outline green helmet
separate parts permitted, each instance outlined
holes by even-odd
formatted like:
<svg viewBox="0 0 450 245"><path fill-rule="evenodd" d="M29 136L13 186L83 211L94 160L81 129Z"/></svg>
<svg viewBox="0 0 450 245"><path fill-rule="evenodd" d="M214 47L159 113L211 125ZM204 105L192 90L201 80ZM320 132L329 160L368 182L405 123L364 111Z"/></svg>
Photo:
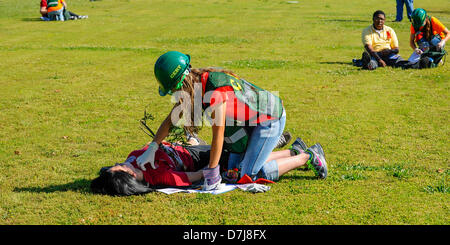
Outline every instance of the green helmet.
<svg viewBox="0 0 450 245"><path fill-rule="evenodd" d="M413 27L416 32L419 31L420 28L425 25L426 22L425 21L427 16L427 12L423 9L421 8L417 8L416 10L415 8L411 15L412 23Z"/></svg>
<svg viewBox="0 0 450 245"><path fill-rule="evenodd" d="M177 89L181 88L184 77L189 74L190 62L190 56L184 54L177 51L169 51L159 57L155 64L154 69L155 76L159 84L159 92L160 96L164 96L169 93L170 95L173 88Z"/></svg>

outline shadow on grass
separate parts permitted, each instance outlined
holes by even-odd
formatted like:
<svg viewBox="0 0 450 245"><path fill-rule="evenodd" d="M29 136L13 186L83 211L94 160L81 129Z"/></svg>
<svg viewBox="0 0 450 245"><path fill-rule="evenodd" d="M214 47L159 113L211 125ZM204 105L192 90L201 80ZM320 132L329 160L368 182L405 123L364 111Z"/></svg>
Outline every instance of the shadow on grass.
<svg viewBox="0 0 450 245"><path fill-rule="evenodd" d="M351 62L343 62L335 61L337 62L332 61L329 61L325 62L320 62L320 64L332 64L332 65L336 64L349 65L353 66L353 63Z"/></svg>
<svg viewBox="0 0 450 245"><path fill-rule="evenodd" d="M441 14L450 14L450 11L446 10L427 10L428 13Z"/></svg>
<svg viewBox="0 0 450 245"><path fill-rule="evenodd" d="M366 23L370 23L373 21L369 18L368 20L364 20L350 19L325 19L328 21L343 22L355 22Z"/></svg>
<svg viewBox="0 0 450 245"><path fill-rule="evenodd" d="M293 180L315 180L318 178L314 176L293 176L287 175L289 176L281 176L280 179Z"/></svg>
<svg viewBox="0 0 450 245"><path fill-rule="evenodd" d="M14 188L14 192L28 192L43 193L64 192L69 191L73 191L83 193L91 193L90 186L91 180L83 179L79 179L70 183L58 185L52 185L44 187L30 187Z"/></svg>
<svg viewBox="0 0 450 245"><path fill-rule="evenodd" d="M22 18L21 20L26 22L35 21L43 21L38 17L36 18Z"/></svg>

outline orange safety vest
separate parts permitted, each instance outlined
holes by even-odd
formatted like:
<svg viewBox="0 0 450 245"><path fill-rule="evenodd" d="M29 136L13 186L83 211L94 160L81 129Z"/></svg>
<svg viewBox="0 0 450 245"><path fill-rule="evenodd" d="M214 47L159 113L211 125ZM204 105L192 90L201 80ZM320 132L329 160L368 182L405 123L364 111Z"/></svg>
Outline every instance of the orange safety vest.
<svg viewBox="0 0 450 245"><path fill-rule="evenodd" d="M63 8L63 4L61 4L65 1L61 0L48 0L47 3L48 4L47 11L48 13L59 10ZM57 5L55 6L50 6L56 4L57 1Z"/></svg>

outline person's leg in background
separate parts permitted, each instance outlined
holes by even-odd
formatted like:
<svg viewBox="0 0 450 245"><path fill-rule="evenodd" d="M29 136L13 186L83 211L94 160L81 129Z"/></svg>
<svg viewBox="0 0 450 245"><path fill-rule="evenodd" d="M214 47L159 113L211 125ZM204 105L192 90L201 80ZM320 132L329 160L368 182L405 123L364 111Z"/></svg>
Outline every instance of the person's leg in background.
<svg viewBox="0 0 450 245"><path fill-rule="evenodd" d="M401 22L403 18L403 9L404 1L406 0L396 0L396 17L395 21L397 22Z"/></svg>
<svg viewBox="0 0 450 245"><path fill-rule="evenodd" d="M413 0L404 0L405 2L407 12L407 16L410 22L411 22L411 15L414 9L413 4Z"/></svg>

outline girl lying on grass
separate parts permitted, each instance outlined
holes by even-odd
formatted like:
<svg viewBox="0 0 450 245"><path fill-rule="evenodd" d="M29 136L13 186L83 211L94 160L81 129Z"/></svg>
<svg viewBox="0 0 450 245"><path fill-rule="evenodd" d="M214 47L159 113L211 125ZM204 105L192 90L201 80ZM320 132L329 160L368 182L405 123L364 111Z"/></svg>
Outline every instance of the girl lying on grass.
<svg viewBox="0 0 450 245"><path fill-rule="evenodd" d="M109 167L105 167L100 170L100 176L95 179L91 182L91 189L94 193L124 196L147 193L153 191L156 187L181 186L189 186L196 182L200 181L204 178L202 169L208 166L210 155L211 146L207 145L200 145L184 146L163 142L155 154L155 169L149 166L143 171L136 162L136 159L147 150L148 145L141 149L131 152L128 156L125 162ZM257 175L261 178L271 181L276 181L282 175L292 170L300 167L306 164L311 169L321 178L325 178L327 174L327 167L322 147L318 144L308 148L304 142L298 137L289 150L284 150L271 153L266 163ZM225 172L228 166L229 153L223 152L219 161L222 167L222 172L223 176L230 176L230 173ZM234 178L222 178L229 183L237 183L239 169L237 168L231 171L235 171ZM321 156L319 159L309 160L312 151L319 151Z"/></svg>

